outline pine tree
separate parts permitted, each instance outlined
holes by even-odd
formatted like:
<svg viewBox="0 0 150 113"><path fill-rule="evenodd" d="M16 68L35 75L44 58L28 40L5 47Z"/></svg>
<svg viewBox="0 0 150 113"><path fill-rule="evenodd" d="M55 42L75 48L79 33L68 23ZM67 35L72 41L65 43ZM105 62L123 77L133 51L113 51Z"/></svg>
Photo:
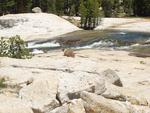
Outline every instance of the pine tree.
<svg viewBox="0 0 150 113"><path fill-rule="evenodd" d="M133 0L123 0L124 10L127 16L132 16L133 14Z"/></svg>
<svg viewBox="0 0 150 113"><path fill-rule="evenodd" d="M150 0L134 0L134 14L138 16L150 16Z"/></svg>
<svg viewBox="0 0 150 113"><path fill-rule="evenodd" d="M98 26L99 20L99 15L100 17L99 12L100 14L99 9L99 4L97 0L89 0L85 1L81 0L80 7L81 21L81 27L85 29L92 29L96 27L97 24Z"/></svg>
<svg viewBox="0 0 150 113"><path fill-rule="evenodd" d="M64 0L56 0L56 14L61 15L65 14L64 13Z"/></svg>
<svg viewBox="0 0 150 113"><path fill-rule="evenodd" d="M112 16L112 12L113 6L112 0L102 0L102 5L105 17L106 16L107 17L111 17Z"/></svg>
<svg viewBox="0 0 150 113"><path fill-rule="evenodd" d="M31 12L32 4L32 0L27 0L26 9L27 11L25 12Z"/></svg>
<svg viewBox="0 0 150 113"><path fill-rule="evenodd" d="M75 15L78 16L79 16L79 12L80 0L74 0L75 8Z"/></svg>
<svg viewBox="0 0 150 113"><path fill-rule="evenodd" d="M46 8L46 12L51 13L56 13L56 0L46 0L46 4L47 4Z"/></svg>
<svg viewBox="0 0 150 113"><path fill-rule="evenodd" d="M101 23L98 22L100 21L99 18L100 15L99 4L97 0L94 0L94 4L95 2L93 9L93 19L94 17L93 22L93 26L94 28Z"/></svg>
<svg viewBox="0 0 150 113"><path fill-rule="evenodd" d="M81 17L81 25L82 29L84 27L86 27L87 21L87 9L84 4L84 1L82 0L80 0L80 8L79 9Z"/></svg>
<svg viewBox="0 0 150 113"><path fill-rule="evenodd" d="M0 15L1 15L13 12L15 4L15 1L13 0L2 0L2 2L0 2Z"/></svg>
<svg viewBox="0 0 150 113"><path fill-rule="evenodd" d="M33 7L40 7L44 13L45 12L52 13L60 15L64 15L72 16L76 15L77 16L81 15L81 25L83 28L83 25L88 28L88 26L96 26L99 22L99 8L101 8L101 12L103 12L105 17L121 17L125 15L128 16L150 16L150 0L0 0L0 15L11 13L25 13L30 12Z"/></svg>

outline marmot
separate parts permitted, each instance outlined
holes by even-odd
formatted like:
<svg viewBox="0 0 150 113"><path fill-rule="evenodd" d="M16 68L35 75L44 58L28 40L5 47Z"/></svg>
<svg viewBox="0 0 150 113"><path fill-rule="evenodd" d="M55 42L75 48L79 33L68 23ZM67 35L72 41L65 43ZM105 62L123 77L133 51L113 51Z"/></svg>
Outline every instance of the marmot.
<svg viewBox="0 0 150 113"><path fill-rule="evenodd" d="M71 57L73 57L74 59L75 55L75 54L73 50L68 48L63 50L64 52L64 56Z"/></svg>

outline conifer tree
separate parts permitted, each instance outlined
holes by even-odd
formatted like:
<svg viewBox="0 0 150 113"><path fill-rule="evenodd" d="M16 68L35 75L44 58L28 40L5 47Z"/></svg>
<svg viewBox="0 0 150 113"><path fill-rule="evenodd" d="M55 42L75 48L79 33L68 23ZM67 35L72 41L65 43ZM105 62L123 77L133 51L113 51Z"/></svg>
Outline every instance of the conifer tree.
<svg viewBox="0 0 150 113"><path fill-rule="evenodd" d="M99 20L100 15L99 4L97 0L94 0L94 4L95 2L93 9L94 10L93 13L94 20L93 21L93 26L94 28L101 23L99 23L100 19Z"/></svg>
<svg viewBox="0 0 150 113"><path fill-rule="evenodd" d="M124 10L127 16L132 16L133 14L133 1L135 0L123 0L123 2Z"/></svg>
<svg viewBox="0 0 150 113"><path fill-rule="evenodd" d="M88 28L88 26L96 26L99 22L98 23L99 14L99 10L100 8L102 13L103 11L104 16L109 17L114 17L133 16L150 16L150 0L0 0L0 15L2 15L10 13L24 13L31 12L31 9L34 7L39 7L41 8L43 12L52 13L59 15L77 16L81 15L82 22L81 26L83 27L84 26Z"/></svg>
<svg viewBox="0 0 150 113"><path fill-rule="evenodd" d="M85 1L81 0L80 7L81 21L81 27L83 27L85 29L92 29L98 25L99 17L100 16L99 13L100 13L99 10L99 4L97 0L89 0Z"/></svg>
<svg viewBox="0 0 150 113"><path fill-rule="evenodd" d="M0 3L0 15L1 15L13 12L14 11L15 1L13 0L2 0Z"/></svg>
<svg viewBox="0 0 150 113"><path fill-rule="evenodd" d="M87 9L84 4L84 1L82 0L80 2L80 8L79 9L81 17L81 27L85 27L87 23Z"/></svg>

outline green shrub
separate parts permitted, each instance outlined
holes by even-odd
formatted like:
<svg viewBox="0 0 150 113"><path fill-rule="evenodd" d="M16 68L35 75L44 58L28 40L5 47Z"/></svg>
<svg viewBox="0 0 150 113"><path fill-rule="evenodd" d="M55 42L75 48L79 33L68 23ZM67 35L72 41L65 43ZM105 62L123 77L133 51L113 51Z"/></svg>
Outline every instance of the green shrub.
<svg viewBox="0 0 150 113"><path fill-rule="evenodd" d="M27 44L19 37L21 36L16 35L18 36L11 37L8 39L7 39L3 37L0 39L0 56L3 57L8 57L20 59L31 58L31 55L29 49L27 49Z"/></svg>
<svg viewBox="0 0 150 113"><path fill-rule="evenodd" d="M7 87L6 86L5 82L5 78L0 78L0 89L3 88Z"/></svg>
<svg viewBox="0 0 150 113"><path fill-rule="evenodd" d="M144 61L140 61L140 64L145 64L145 62Z"/></svg>
<svg viewBox="0 0 150 113"><path fill-rule="evenodd" d="M5 41L4 37L1 37L0 42L0 56L5 56L3 57L7 56L8 52L8 44L6 40Z"/></svg>

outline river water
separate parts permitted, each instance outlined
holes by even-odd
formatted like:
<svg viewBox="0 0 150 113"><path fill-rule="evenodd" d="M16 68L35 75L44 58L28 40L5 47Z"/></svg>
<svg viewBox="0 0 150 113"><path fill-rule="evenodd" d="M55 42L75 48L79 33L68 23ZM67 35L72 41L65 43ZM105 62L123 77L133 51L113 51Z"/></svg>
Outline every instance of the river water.
<svg viewBox="0 0 150 113"><path fill-rule="evenodd" d="M125 50L129 50L132 48L139 47L146 48L150 48L150 33L137 32L121 31L112 30L98 31L88 31L80 30L82 31L78 31L70 33L63 35L60 36L50 40L48 40L37 42L30 42L28 46L29 46L30 49L37 50L44 50L48 51L61 48L66 48L83 49L95 48L100 49L114 49Z"/></svg>

